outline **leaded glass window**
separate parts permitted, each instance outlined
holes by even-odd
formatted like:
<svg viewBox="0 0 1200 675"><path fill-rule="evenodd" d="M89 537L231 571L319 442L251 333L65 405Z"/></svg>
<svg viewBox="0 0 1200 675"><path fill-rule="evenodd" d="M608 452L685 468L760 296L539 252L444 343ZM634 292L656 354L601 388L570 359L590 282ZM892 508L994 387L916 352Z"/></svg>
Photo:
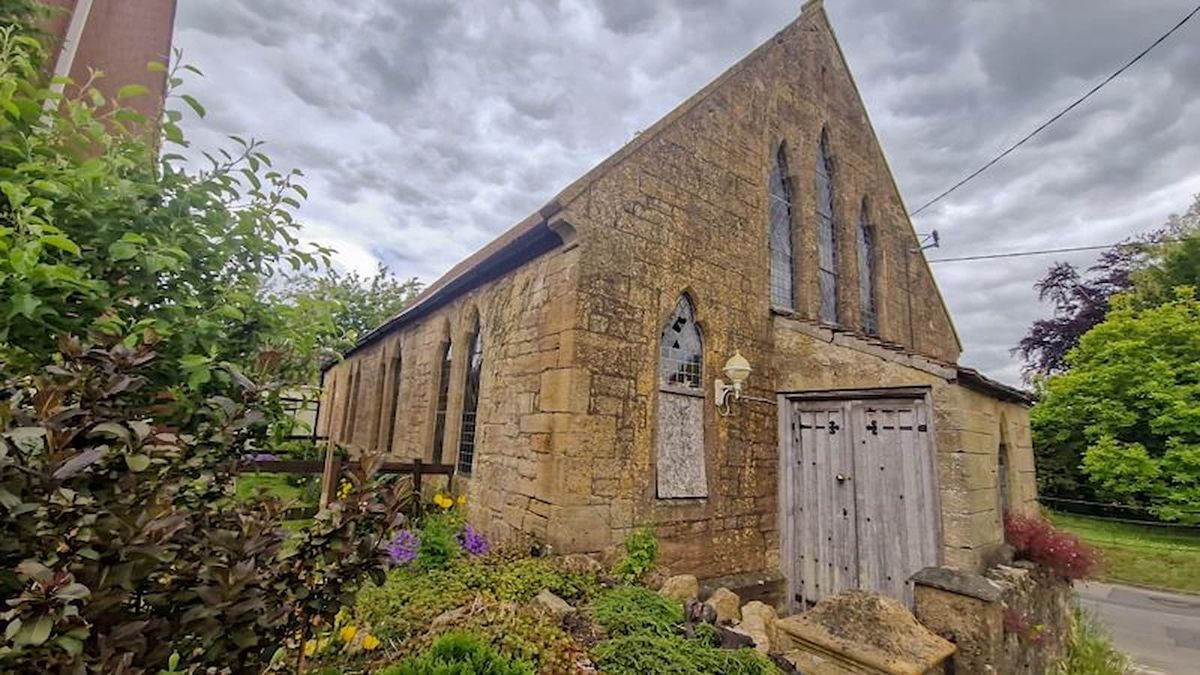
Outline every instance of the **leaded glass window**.
<svg viewBox="0 0 1200 675"><path fill-rule="evenodd" d="M816 216L818 247L818 283L820 294L820 320L828 324L838 324L838 297L837 246L834 205L834 194L827 132L823 130L821 135L816 164Z"/></svg>
<svg viewBox="0 0 1200 675"><path fill-rule="evenodd" d="M660 343L660 384L663 388L675 390L701 389L702 385L702 349L701 336L695 321L694 310L689 299L685 296L679 300L674 311L662 331Z"/></svg>
<svg viewBox="0 0 1200 675"><path fill-rule="evenodd" d="M777 150L774 166L769 177L769 240L771 260L770 272L771 278L771 307L793 310L795 306L794 290L792 197L788 177L785 146L781 143Z"/></svg>
<svg viewBox="0 0 1200 675"><path fill-rule="evenodd" d="M432 461L439 464L442 460L449 392L452 352L451 340L447 340L442 346L438 384L438 393L436 401L432 455Z"/></svg>
<svg viewBox="0 0 1200 675"><path fill-rule="evenodd" d="M475 454L476 432L476 424L482 365L482 345L479 321L476 317L470 341L463 401L462 421L457 462L457 472L469 475L473 468L473 459Z"/></svg>
<svg viewBox="0 0 1200 675"><path fill-rule="evenodd" d="M861 210L857 238L857 251L861 316L862 328L867 335L878 335L878 325L876 287L876 256L875 231L869 220L867 204L865 198Z"/></svg>

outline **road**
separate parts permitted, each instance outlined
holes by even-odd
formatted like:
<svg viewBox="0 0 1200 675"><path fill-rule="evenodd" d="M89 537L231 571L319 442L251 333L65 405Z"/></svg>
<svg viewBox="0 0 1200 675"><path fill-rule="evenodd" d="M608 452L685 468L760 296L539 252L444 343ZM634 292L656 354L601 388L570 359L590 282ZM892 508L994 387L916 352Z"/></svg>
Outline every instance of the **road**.
<svg viewBox="0 0 1200 675"><path fill-rule="evenodd" d="M1200 596L1184 595L1095 582L1077 585L1077 592L1081 605L1092 613L1111 633L1115 647L1130 656L1138 667L1135 672L1146 674L1193 675L1200 673Z"/></svg>

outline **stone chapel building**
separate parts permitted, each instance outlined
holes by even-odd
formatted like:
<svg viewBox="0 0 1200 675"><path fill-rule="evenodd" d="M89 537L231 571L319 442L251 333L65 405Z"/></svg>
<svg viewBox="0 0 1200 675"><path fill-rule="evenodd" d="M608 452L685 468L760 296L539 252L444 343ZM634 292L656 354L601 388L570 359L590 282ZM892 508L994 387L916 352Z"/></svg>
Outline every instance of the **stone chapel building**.
<svg viewBox="0 0 1200 675"><path fill-rule="evenodd" d="M454 464L453 490L468 495L469 518L493 537L530 534L560 552L598 552L619 543L635 527L653 528L669 568L798 604L849 587L863 587L905 598L910 574L933 564L980 572L1003 543L1001 513L1037 508L1027 395L955 364L962 348L820 0L811 0L795 21L520 223L438 279L407 309L370 333L325 373L317 432L352 449ZM716 382L735 351L753 368L741 391L719 406Z"/></svg>

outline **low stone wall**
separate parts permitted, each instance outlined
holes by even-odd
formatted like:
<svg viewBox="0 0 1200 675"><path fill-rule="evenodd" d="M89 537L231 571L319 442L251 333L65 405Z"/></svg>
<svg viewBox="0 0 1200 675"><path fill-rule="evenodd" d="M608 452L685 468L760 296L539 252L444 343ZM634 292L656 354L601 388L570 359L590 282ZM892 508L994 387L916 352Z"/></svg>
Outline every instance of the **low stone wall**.
<svg viewBox="0 0 1200 675"><path fill-rule="evenodd" d="M982 576L947 568L929 567L914 575L914 614L923 625L958 646L952 661L954 673L1045 674L1062 654L1070 628L1071 587L1069 582L1054 578L1031 563L1018 562L1008 565L995 565Z"/></svg>

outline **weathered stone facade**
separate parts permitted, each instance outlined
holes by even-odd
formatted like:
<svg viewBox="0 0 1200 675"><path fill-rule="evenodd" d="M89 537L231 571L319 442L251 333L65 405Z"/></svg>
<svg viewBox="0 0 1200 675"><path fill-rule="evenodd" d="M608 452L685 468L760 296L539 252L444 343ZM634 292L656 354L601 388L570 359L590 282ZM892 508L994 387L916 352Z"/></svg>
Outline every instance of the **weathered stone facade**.
<svg viewBox="0 0 1200 675"><path fill-rule="evenodd" d="M468 495L472 518L493 535L527 532L562 552L604 550L637 526L652 526L661 538L667 565L706 578L778 573L780 566L779 447L775 398L789 392L922 388L932 405L944 564L978 571L1001 541L998 449L1007 447L1006 496L1014 511L1036 508L1027 408L1020 394L956 367L960 345L820 2L809 2L796 21L496 242L441 279L411 308L379 329L326 373L319 432L352 447L386 449L399 458L435 458L432 443L441 349L448 335L453 343L444 461L456 459L467 337L479 312L484 354L475 460L469 476L455 476L454 489ZM703 340L702 387L706 498L658 500L655 472L660 342L665 322L683 295L691 300ZM796 308L787 312L771 308L767 180L782 143L794 197L793 235ZM823 129L831 149L838 270L838 324L819 322L812 168ZM875 231L876 335L866 335L861 314L855 234L863 207ZM742 399L721 415L711 390L723 364L738 349L754 367ZM391 363L399 352L403 363L393 444L382 448L393 393Z"/></svg>

